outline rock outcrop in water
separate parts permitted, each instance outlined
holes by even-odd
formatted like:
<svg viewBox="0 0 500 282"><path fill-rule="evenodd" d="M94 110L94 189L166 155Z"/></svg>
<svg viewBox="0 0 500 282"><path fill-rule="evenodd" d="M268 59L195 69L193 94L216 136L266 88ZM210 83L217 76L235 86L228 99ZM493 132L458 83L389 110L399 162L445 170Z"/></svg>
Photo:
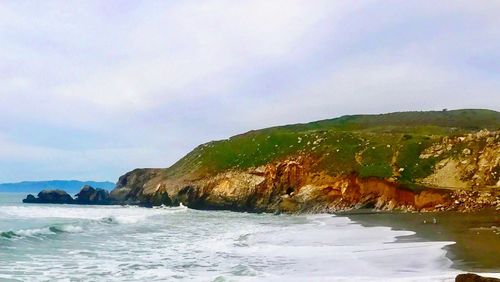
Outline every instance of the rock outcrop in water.
<svg viewBox="0 0 500 282"><path fill-rule="evenodd" d="M23 203L40 203L63 204L69 204L73 203L73 199L69 194L62 190L44 190L40 192L39 192L37 196L38 197L36 197L31 194L28 195L26 199L23 200Z"/></svg>
<svg viewBox="0 0 500 282"><path fill-rule="evenodd" d="M424 211L471 211L491 208L500 210L500 133L500 113L489 111L464 110L439 113L402 113L374 116L345 117L334 120L315 123L274 128L251 132L224 140L201 145L168 169L138 169L130 172L121 177L116 188L111 193L111 197L117 201L146 205L177 205L181 203L192 208L203 209L222 209L258 212L331 212L359 208L373 208L381 210ZM482 126L497 130L476 130Z"/></svg>
<svg viewBox="0 0 500 282"><path fill-rule="evenodd" d="M66 192L62 190L44 190L39 193L36 197L31 194L28 195L26 199L23 200L23 203L30 203L53 204L70 204L93 205L107 205L112 204L117 202L112 200L110 196L108 191L98 188L94 188L86 184L80 191L79 193L75 195L76 198L74 199Z"/></svg>
<svg viewBox="0 0 500 282"><path fill-rule="evenodd" d="M76 197L74 201L75 204L98 205L106 205L111 204L111 199L109 195L109 192L103 189L97 188L97 189L92 187L88 185L85 185L75 197Z"/></svg>

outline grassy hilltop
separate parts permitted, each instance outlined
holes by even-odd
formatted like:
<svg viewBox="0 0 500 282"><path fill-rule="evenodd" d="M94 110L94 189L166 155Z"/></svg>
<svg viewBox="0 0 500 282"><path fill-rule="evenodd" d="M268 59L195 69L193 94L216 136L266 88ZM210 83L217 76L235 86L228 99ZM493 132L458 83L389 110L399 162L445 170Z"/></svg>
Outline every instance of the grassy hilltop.
<svg viewBox="0 0 500 282"><path fill-rule="evenodd" d="M495 131L500 129L500 113L492 110L466 109L462 110L415 112L403 112L375 115L354 115L302 124L275 127L252 131L225 140L210 142L199 146L164 172L166 177L172 178L188 175L204 176L228 170L241 170L296 156L305 156L315 158L315 169L326 171L332 175L355 173L363 177L392 178L400 183L412 185L415 181L431 174L434 166L439 160L452 157L461 153L458 146L453 150L436 157L423 158L419 157L425 149L446 136L450 137L463 135L483 129Z"/></svg>

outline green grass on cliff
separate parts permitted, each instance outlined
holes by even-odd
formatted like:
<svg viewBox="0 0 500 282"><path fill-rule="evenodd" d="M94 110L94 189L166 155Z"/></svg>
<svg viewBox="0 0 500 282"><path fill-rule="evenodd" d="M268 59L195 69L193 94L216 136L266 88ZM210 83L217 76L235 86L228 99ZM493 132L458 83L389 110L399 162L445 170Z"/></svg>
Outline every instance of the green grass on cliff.
<svg viewBox="0 0 500 282"><path fill-rule="evenodd" d="M500 112L487 110L456 110L450 111L416 112L404 112L379 115L366 115L344 116L339 118L308 123L283 126L251 131L225 140L210 142L199 146L165 171L170 176L178 176L186 174L207 174L220 172L229 169L243 169L263 165L270 162L301 155L314 157L317 161L315 169L325 170L334 175L341 174L356 173L363 177L373 176L382 178L397 177L401 182L412 184L414 180L429 175L436 160L432 158L419 159L421 152L433 142L444 136L458 135L482 129L496 130L500 129Z"/></svg>

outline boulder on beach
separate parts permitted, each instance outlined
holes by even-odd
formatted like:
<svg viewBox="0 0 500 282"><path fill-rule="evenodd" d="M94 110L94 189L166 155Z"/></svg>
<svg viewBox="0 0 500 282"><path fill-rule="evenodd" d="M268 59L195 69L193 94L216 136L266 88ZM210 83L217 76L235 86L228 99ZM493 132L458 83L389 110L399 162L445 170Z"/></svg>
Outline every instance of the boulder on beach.
<svg viewBox="0 0 500 282"><path fill-rule="evenodd" d="M468 273L464 274L459 274L455 279L456 282L500 282L500 279L488 277L483 277L476 274L471 273Z"/></svg>
<svg viewBox="0 0 500 282"><path fill-rule="evenodd" d="M42 190L42 191L38 193L37 197L33 196L34 195L29 194L26 199L23 200L23 203L39 203L62 204L70 204L74 201L72 197L66 192L62 190Z"/></svg>

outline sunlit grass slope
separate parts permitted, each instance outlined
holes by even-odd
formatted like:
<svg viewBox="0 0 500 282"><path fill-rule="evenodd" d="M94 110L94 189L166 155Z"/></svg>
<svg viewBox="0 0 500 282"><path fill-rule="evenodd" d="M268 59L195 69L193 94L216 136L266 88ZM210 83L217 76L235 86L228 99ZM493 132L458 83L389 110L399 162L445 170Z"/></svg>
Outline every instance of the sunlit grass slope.
<svg viewBox="0 0 500 282"><path fill-rule="evenodd" d="M433 158L423 159L419 158L421 152L433 142L444 136L460 135L484 129L493 130L500 130L500 113L496 111L470 109L464 110L417 112L403 112L375 115L354 115L302 124L289 125L252 131L225 140L210 142L199 146L164 172L170 177L176 177L188 174L201 176L231 169L245 169L292 157L305 156L315 158L315 169L326 171L333 175L356 173L363 177L373 176L383 178L395 177L402 183L412 184L415 179L424 177L431 173L433 165L437 160Z"/></svg>

